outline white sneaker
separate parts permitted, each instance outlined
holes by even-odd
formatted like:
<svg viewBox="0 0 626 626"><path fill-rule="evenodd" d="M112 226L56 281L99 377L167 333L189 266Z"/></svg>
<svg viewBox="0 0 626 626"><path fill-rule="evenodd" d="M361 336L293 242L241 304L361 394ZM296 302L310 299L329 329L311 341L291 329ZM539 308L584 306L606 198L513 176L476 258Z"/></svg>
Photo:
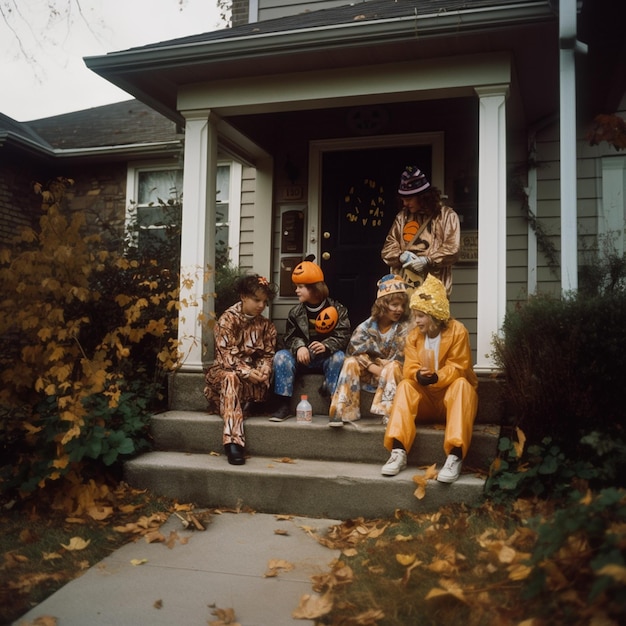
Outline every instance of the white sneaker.
<svg viewBox="0 0 626 626"><path fill-rule="evenodd" d="M399 448L392 449L390 458L382 468L382 475L387 476L394 476L407 467L407 455L406 451Z"/></svg>
<svg viewBox="0 0 626 626"><path fill-rule="evenodd" d="M442 468L438 473L437 480L444 483L453 483L459 478L462 464L462 460L454 454L449 454Z"/></svg>

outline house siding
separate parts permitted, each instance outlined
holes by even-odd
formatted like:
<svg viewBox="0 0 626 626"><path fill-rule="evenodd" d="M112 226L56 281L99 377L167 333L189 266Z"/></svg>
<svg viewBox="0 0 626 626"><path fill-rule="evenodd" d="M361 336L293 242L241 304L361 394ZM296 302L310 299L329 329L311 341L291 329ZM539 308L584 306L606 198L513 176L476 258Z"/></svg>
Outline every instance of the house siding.
<svg viewBox="0 0 626 626"><path fill-rule="evenodd" d="M346 0L320 0L316 1L296 0L260 0L258 4L258 21L296 15L307 12L315 11L342 6L349 4Z"/></svg>
<svg viewBox="0 0 626 626"><path fill-rule="evenodd" d="M253 252L254 246L255 210L255 192L256 184L255 169L245 165L242 169L241 204L240 231L240 248L237 262L239 267L242 271L256 271Z"/></svg>
<svg viewBox="0 0 626 626"><path fill-rule="evenodd" d="M602 173L600 163L602 157L626 158L609 145L605 143L592 147L586 137L587 128L582 127L578 129L577 150L577 214L579 266L594 262L599 254L601 259L606 251L598 226L600 210L603 204L602 189ZM560 210L560 176L559 127L555 122L537 135L537 217L545 233L557 252L557 259L560 266ZM560 294L560 267L551 267L539 248L537 273L538 277L538 292L556 295ZM626 113L626 101L622 100L618 114L623 117ZM620 236L624 237L623 224Z"/></svg>

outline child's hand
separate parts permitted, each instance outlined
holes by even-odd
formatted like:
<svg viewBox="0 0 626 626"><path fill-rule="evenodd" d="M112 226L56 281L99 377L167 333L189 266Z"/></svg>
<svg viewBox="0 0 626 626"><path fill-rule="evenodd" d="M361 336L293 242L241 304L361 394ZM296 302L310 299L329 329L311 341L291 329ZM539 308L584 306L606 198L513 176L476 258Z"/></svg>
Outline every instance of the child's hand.
<svg viewBox="0 0 626 626"><path fill-rule="evenodd" d="M248 379L255 383L261 383L265 382L269 379L269 375L267 373L257 370L251 370Z"/></svg>
<svg viewBox="0 0 626 626"><path fill-rule="evenodd" d="M314 341L309 344L309 350L316 356L318 356L324 354L326 350L325 346L320 342L318 341Z"/></svg>
<svg viewBox="0 0 626 626"><path fill-rule="evenodd" d="M297 362L307 366L311 360L311 356L308 348L303 346L297 349L296 356Z"/></svg>
<svg viewBox="0 0 626 626"><path fill-rule="evenodd" d="M428 386L437 382L438 382L438 375L422 367L416 374L416 378L420 385L424 386Z"/></svg>

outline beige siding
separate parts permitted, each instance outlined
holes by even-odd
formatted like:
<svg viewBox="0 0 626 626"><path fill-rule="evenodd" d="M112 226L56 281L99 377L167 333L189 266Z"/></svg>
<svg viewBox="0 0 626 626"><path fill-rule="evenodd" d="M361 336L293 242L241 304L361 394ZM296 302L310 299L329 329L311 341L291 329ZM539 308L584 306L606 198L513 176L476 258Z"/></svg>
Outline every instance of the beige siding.
<svg viewBox="0 0 626 626"><path fill-rule="evenodd" d="M588 123L578 131L577 152L577 207L579 263L583 264L590 262L598 251L602 252L602 244L598 242L598 217L602 204L602 179L599 159L605 156L616 156L615 148L605 143L592 147L585 137ZM537 155L538 163L538 217L544 229L558 250L560 249L560 204L559 129L556 123L538 135ZM539 291L558 294L560 290L560 271L551 269L546 264L545 259L540 252L538 273L539 283ZM622 103L621 112L622 116L626 111L626 103Z"/></svg>
<svg viewBox="0 0 626 626"><path fill-rule="evenodd" d="M255 170L251 167L244 167L242 171L241 204L240 227L240 245L238 263L239 267L243 270L253 270L254 260L253 255L255 208Z"/></svg>
<svg viewBox="0 0 626 626"><path fill-rule="evenodd" d="M259 21L300 14L306 12L314 11L347 5L346 0L320 0L316 1L296 0L259 0L258 17Z"/></svg>

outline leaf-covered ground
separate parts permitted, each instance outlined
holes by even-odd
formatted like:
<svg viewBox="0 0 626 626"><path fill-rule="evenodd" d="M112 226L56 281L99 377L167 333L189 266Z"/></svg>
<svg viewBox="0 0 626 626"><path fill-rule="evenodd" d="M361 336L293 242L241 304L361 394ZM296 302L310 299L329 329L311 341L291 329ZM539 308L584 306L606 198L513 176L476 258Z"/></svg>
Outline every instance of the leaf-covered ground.
<svg viewBox="0 0 626 626"><path fill-rule="evenodd" d="M303 596L292 617L330 626L388 626L457 624L507 626L581 625L616 626L626 622L626 492L614 489L602 494L587 493L569 510L558 509L548 500L517 500L512 507L497 507L487 501L479 507L449 506L434 513L422 514L398 510L390 519L351 519L330 528L324 536L303 528L325 547L342 552L329 571L311 578L311 593ZM160 528L170 515L177 515L183 528L210 532L210 517L216 510L199 511L191 505L164 500L122 484L110 486L93 482L66 490L35 505L3 501L0 516L0 624L10 624L63 585L125 543L135 540L162 542L172 549L187 540L174 531L163 535ZM235 608L215 608L207 624L236 626ZM279 576L290 567L286 560L269 561L266 576ZM56 620L52 617L45 626L56 626Z"/></svg>

